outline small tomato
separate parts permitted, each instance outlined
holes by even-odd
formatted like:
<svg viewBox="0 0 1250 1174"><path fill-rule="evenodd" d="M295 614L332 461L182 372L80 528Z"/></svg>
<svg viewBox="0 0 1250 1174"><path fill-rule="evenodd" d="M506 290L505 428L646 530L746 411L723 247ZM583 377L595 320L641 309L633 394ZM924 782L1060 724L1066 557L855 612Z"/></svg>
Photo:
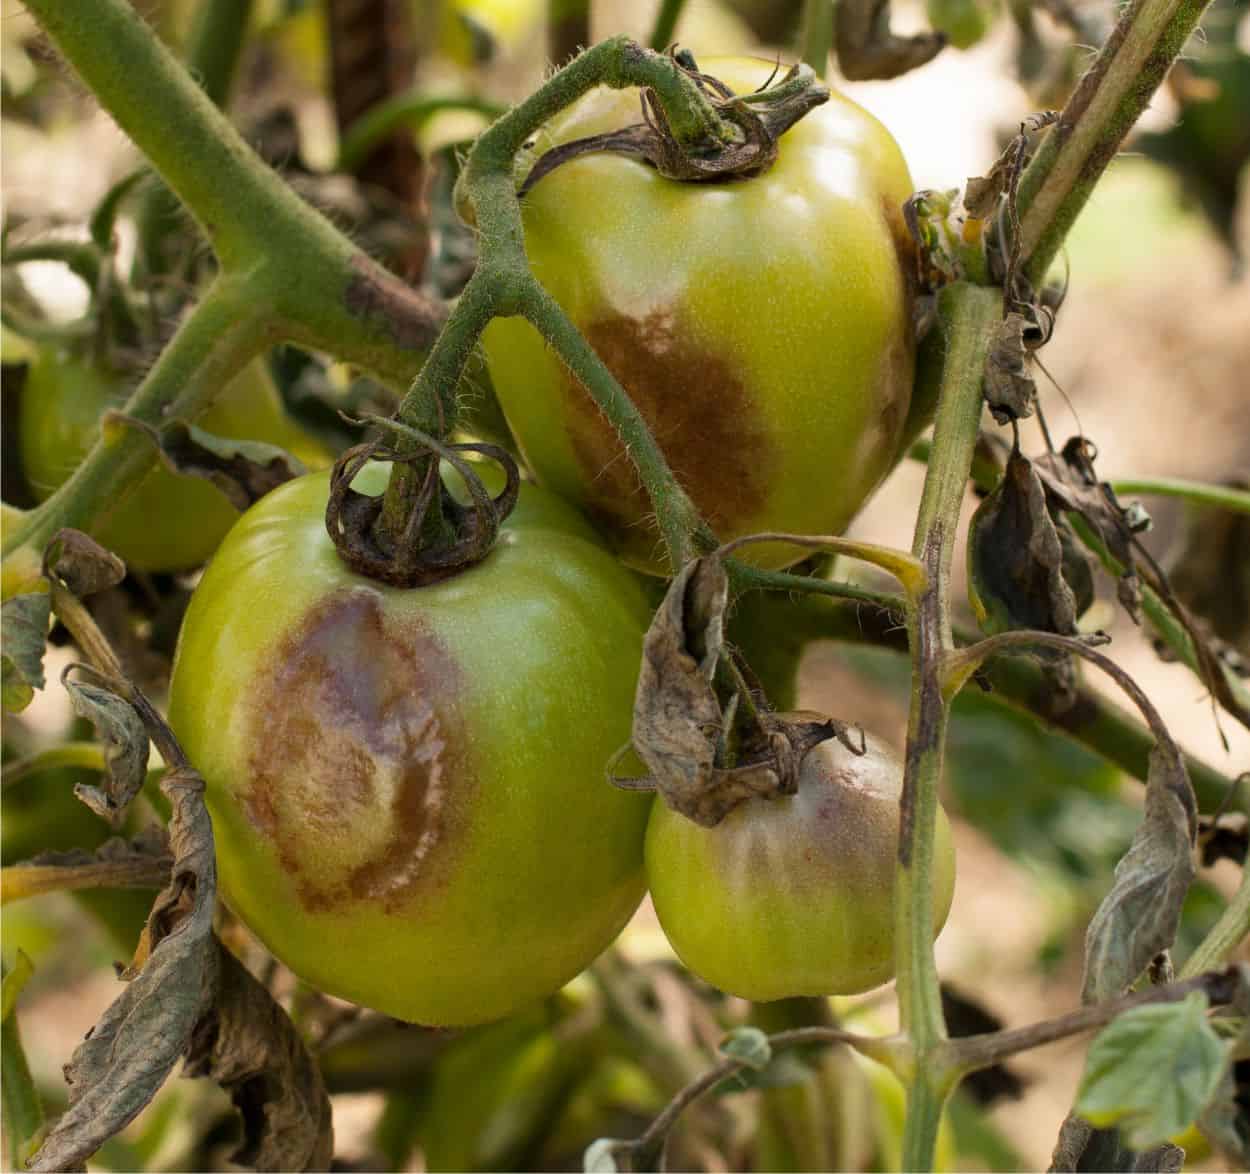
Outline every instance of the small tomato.
<svg viewBox="0 0 1250 1174"><path fill-rule="evenodd" d="M324 529L329 476L317 473L278 487L243 516L213 557L193 597L181 633L171 686L170 723L206 782L224 899L270 950L300 976L327 992L411 1021L459 1026L501 1017L557 990L611 943L644 893L642 849L649 804L606 785L603 765L627 738L648 605L639 581L602 547L568 506L528 485L485 561L443 582L410 590L382 586L347 570ZM372 465L357 477L356 488L379 493L386 484L386 468Z"/></svg>
<svg viewBox="0 0 1250 1174"><path fill-rule="evenodd" d="M914 359L909 282L899 256L911 254L901 206L913 190L905 162L889 132L862 108L837 93L782 135L775 165L761 176L721 184L670 181L640 161L610 153L576 157L541 179L522 201L526 244L534 273L567 312L638 406L684 487L722 539L765 530L840 533L891 466L910 401ZM615 434L583 388L527 321L510 318L493 321L482 337L495 390L524 456L542 483L585 509L629 564L654 573L664 569L649 501ZM638 122L637 93L597 89L546 125L524 167L552 146ZM766 83L775 63L749 59L710 59L701 65L741 94ZM793 547L753 546L743 557L775 567L802 557Z"/></svg>
<svg viewBox="0 0 1250 1174"><path fill-rule="evenodd" d="M901 765L884 743L869 737L866 754L857 756L835 741L822 743L805 757L796 795L746 801L713 828L698 826L656 800L649 823L646 848L647 873L657 917L676 952L689 969L725 992L761 1002L789 997L859 993L893 977L893 904L902 775ZM944 924L953 896L955 865L950 829L944 813L939 812L933 881L934 933Z"/></svg>
<svg viewBox="0 0 1250 1174"><path fill-rule="evenodd" d="M122 408L132 388L125 378L56 346L42 349L28 369L22 391L20 419L20 447L23 470L33 493L43 501L68 478L100 436L101 418L105 410ZM206 480L176 474L159 465L91 529L92 536L123 559L131 570L172 571L198 566L208 558L239 515L226 497ZM198 427L226 438L256 440L282 447L312 468L327 464L329 454L285 415L278 392L260 360L254 360L224 389L214 404L195 422Z"/></svg>

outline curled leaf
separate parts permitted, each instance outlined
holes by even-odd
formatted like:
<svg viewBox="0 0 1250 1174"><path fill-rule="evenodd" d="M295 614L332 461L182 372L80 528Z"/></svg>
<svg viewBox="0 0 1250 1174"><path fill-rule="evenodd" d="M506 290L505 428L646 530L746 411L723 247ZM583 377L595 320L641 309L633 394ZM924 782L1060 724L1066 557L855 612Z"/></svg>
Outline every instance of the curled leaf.
<svg viewBox="0 0 1250 1174"><path fill-rule="evenodd" d="M75 596L82 598L115 586L125 578L126 568L121 559L83 532L72 528L64 528L57 533L47 547L44 560L45 573L59 581Z"/></svg>
<svg viewBox="0 0 1250 1174"><path fill-rule="evenodd" d="M976 510L969 527L968 565L971 600L982 630L992 633L1016 629L1042 630L1063 635L1077 635L1077 618L1092 601L1092 579L1087 561L1075 545L1066 521L1051 514L1044 485L1031 461L1014 449L998 485ZM1051 662L1067 659L1063 651L1041 650L1036 654Z"/></svg>
<svg viewBox="0 0 1250 1174"><path fill-rule="evenodd" d="M195 1026L187 1054L184 1075L211 1078L229 1092L243 1122L244 1138L232 1161L260 1171L329 1170L333 1151L331 1109L321 1073L294 1024L268 991L224 946L217 942L219 983L213 1005Z"/></svg>
<svg viewBox="0 0 1250 1174"><path fill-rule="evenodd" d="M1036 385L1029 368L1028 352L1024 335L1026 320L1020 313L1013 311L1006 316L997 328L987 356L983 389L986 402L995 420L1001 425L1031 416L1036 395Z"/></svg>
<svg viewBox="0 0 1250 1174"><path fill-rule="evenodd" d="M144 722L130 703L103 688L66 679L64 684L75 713L91 722L103 743L108 785L104 789L85 783L74 784L75 795L98 815L116 824L133 798L143 786L149 754L149 740Z"/></svg>
<svg viewBox="0 0 1250 1174"><path fill-rule="evenodd" d="M174 472L208 480L240 511L244 511L271 490L306 471L301 462L282 448L264 442L223 438L179 420L172 421L158 429L136 418L115 411L106 413L105 423L120 423L140 430L155 444L165 465Z"/></svg>
<svg viewBox="0 0 1250 1174"><path fill-rule="evenodd" d="M188 1046L194 1026L210 1007L217 979L218 957L211 926L217 887L211 823L203 799L203 781L190 767L168 772L161 788L172 804L171 846L174 859L170 883L156 899L131 967L125 972L126 986L74 1053L66 1069L70 1103L28 1165L32 1171L78 1170L103 1143L126 1126L151 1100Z"/></svg>
<svg viewBox="0 0 1250 1174"><path fill-rule="evenodd" d="M4 887L0 900L4 904L46 892L104 888L160 889L168 881L172 860L162 834L127 841L119 837L111 838L92 853L79 850L42 853L22 863L6 866L3 871Z"/></svg>
<svg viewBox="0 0 1250 1174"><path fill-rule="evenodd" d="M4 708L18 713L29 705L35 691L43 688L45 681L42 661L51 612L50 597L46 592L34 592L14 596L4 602L0 610L0 688Z"/></svg>
<svg viewBox="0 0 1250 1174"><path fill-rule="evenodd" d="M653 785L672 808L702 826L714 826L739 803L754 796L771 797L796 791L801 761L812 747L833 736L846 740L846 726L819 715L760 713L741 730L735 726L739 697L731 695L723 705L716 687L717 667L725 651L724 620L728 597L728 579L719 558L708 557L692 560L676 575L647 633L634 707L633 746L651 773ZM730 733L740 736L731 758L729 750Z"/></svg>
<svg viewBox="0 0 1250 1174"><path fill-rule="evenodd" d="M1151 755L1143 819L1129 848L1116 867L1113 886L1092 918L1086 934L1083 997L1089 1003L1122 994L1145 970L1155 956L1172 946L1178 928L1183 901L1195 874L1194 849L1197 825L1197 806L1182 757L1174 741L1158 741Z"/></svg>

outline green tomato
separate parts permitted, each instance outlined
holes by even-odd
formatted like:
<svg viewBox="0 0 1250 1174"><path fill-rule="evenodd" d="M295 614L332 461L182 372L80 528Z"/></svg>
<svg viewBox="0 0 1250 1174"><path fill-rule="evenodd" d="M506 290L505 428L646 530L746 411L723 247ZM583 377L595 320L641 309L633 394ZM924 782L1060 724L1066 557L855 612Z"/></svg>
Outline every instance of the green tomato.
<svg viewBox="0 0 1250 1174"><path fill-rule="evenodd" d="M767 530L840 533L891 466L910 401L914 360L909 282L900 259L912 250L900 209L913 189L904 160L889 133L861 107L836 93L781 137L776 165L760 177L717 185L672 182L637 160L608 154L579 156L537 182L522 204L526 243L534 274L565 309L638 406L683 486L722 538ZM629 564L654 573L664 569L650 504L617 438L583 388L527 322L512 318L492 321L483 339L494 388L525 458L542 483L583 507ZM639 121L638 94L598 89L548 124L523 166L551 146ZM701 65L742 94L761 86L775 64L754 59L710 59ZM743 557L774 567L803 557L794 547L751 547Z"/></svg>
<svg viewBox="0 0 1250 1174"><path fill-rule="evenodd" d="M656 800L647 832L646 868L657 916L676 953L690 970L727 993L758 1001L862 992L893 978L893 904L902 766L884 743L869 737L867 752L859 757L833 740L816 747L804 760L796 795L746 801L712 829L698 826ZM943 926L953 897L955 862L950 830L945 815L939 811L933 880L934 934Z"/></svg>
<svg viewBox="0 0 1250 1174"><path fill-rule="evenodd" d="M606 784L604 764L629 737L631 707L649 609L640 584L600 545L567 526L567 508L528 484L487 560L442 583L410 590L381 586L344 568L324 528L329 476L317 473L282 485L245 514L217 551L193 597L180 638L171 687L170 720L181 743L206 780L224 898L276 956L310 984L399 1018L430 1024L463 1025L502 1017L557 990L611 943L644 893L642 850L649 803ZM357 487L380 493L387 469L370 466L357 479Z"/></svg>
<svg viewBox="0 0 1250 1174"><path fill-rule="evenodd" d="M43 501L69 477L99 437L102 413L123 406L132 388L125 378L68 351L51 347L43 349L28 369L22 391L20 422L20 449L24 473L35 495ZM94 537L121 557L132 570L173 571L198 566L209 557L239 515L224 495L204 479L177 475L162 466L153 469L134 490L90 529ZM263 362L259 358L246 366L195 424L221 437L262 441L282 447L312 468L327 465L330 455L288 418Z"/></svg>
<svg viewBox="0 0 1250 1174"><path fill-rule="evenodd" d="M944 33L952 47L962 50L970 48L980 42L987 34L997 19L999 7L998 0L927 0L926 10L929 22L934 31Z"/></svg>

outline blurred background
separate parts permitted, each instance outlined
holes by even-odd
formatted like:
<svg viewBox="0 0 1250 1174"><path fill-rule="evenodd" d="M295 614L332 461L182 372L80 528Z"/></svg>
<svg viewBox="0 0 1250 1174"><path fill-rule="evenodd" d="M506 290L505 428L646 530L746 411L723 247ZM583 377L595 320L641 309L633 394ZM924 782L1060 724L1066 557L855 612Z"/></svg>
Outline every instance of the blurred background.
<svg viewBox="0 0 1250 1174"><path fill-rule="evenodd" d="M1042 403L1055 443L1080 432L1096 441L1103 478L1186 477L1215 483L1250 479L1250 289L1243 260L1250 245L1250 20L1246 3L1216 0L1203 29L1076 225L1064 261L1069 291L1043 358ZM627 1042L632 998L686 1051L708 1046L747 1009L683 979L645 904L609 962L534 1014L456 1040L356 1014L280 973L236 924L228 940L270 980L321 1053L333 1095L341 1169L579 1168L582 1148L597 1135L632 1135L663 1102L664 1075L577 1026L599 1000L617 1009ZM505 104L526 95L574 44L541 0L458 0L390 5L395 23L386 62L366 66L373 89L353 100L323 2L257 0L230 108L232 117L300 190L395 268L444 296L454 294L472 266L472 240L456 228L448 197L458 149L485 124L485 114L428 103L349 175L340 170L341 130L388 93ZM1033 723L970 698L957 709L945 794L960 857L953 913L938 945L939 969L952 988L951 1016L1019 1026L1078 1004L1083 930L1140 818L1141 785ZM986 171L1027 113L1060 105L1112 16L1110 4L1014 1L990 14L984 38L891 82L836 83L881 119L900 142L917 188L951 189ZM77 240L103 197L140 163L131 147L54 56L19 3L1 0L5 242L51 234ZM885 1168L896 1159L901 1103L880 1072L843 1071L844 1056L820 1069L843 1093L814 1092L813 1080L723 1098L681 1134L681 1159L694 1168L805 1168L796 1152L857 1168ZM126 935L150 899L144 894L37 897L3 909L4 958L23 948L36 966L22 999L22 1032L31 1066L52 1107L63 1094L61 1067L117 990L111 963L130 954ZM1044 1169L1081 1072L1083 1039L1027 1054L956 1101L941 1155L946 1169ZM1105 589L1084 624L1113 634L1112 653L1152 697L1183 746L1229 776L1250 768L1250 734L1227 718L1217 724L1207 694L1185 667L1166 662ZM176 1081L98 1159L100 1169L211 1169L223 1166L230 1136L226 1097L204 1082ZM907 705L907 665L896 655L813 640L803 651L800 704L857 723L902 747ZM1147 546L1165 566L1194 542L1215 560L1204 580L1228 615L1224 638L1250 659L1250 538L1227 533L1227 518L1192 516L1177 500L1149 497ZM689 0L673 37L700 57L745 52L793 58L800 5L772 0ZM5 786L2 815L5 864L50 847L89 847L104 833L85 807L59 802L76 775ZM854 523L855 537L909 546L924 465L905 460ZM5 280L54 324L82 315L88 291L62 264L44 260L5 267ZM271 363L290 407L313 386L340 394L381 394L314 356L281 355ZM50 689L5 730L6 757L62 738L71 718L58 690ZM1181 942L1192 946L1217 916L1239 873L1229 860L1201 872L1188 906ZM650 34L658 5L644 1L591 4L590 37ZM141 10L175 46L184 43L196 15L192 0L145 0ZM893 1026L890 988L836 1005L845 1019L882 1032ZM839 1147L797 1151L786 1121L832 1120ZM928 28L924 5L895 2L892 21L901 33ZM5 330L5 379L20 379L23 341ZM1185 1139L1193 1168L1225 1168L1197 1135ZM174 275L192 285L207 257L189 245ZM121 215L115 226L119 252L142 250L133 222ZM22 493L10 443L5 423L5 500ZM753 1149L759 1121L779 1148ZM647 977L641 987L625 982L626 960ZM1036 428L1024 428L1026 451L1041 451Z"/></svg>

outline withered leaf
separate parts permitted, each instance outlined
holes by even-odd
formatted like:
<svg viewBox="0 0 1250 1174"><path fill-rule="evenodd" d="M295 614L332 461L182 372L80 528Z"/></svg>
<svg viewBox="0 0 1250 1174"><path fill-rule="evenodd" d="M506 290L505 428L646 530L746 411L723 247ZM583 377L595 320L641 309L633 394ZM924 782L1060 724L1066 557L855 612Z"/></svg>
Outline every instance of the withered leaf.
<svg viewBox="0 0 1250 1174"><path fill-rule="evenodd" d="M727 652L724 641L724 622L729 582L720 560L711 555L688 563L672 582L646 636L634 708L633 746L651 773L652 781L670 807L703 826L715 826L736 806L752 796L771 797L796 791L801 761L812 747L833 736L854 749L845 726L820 715L760 713L749 726L730 766L725 753L731 730L735 730L738 695L729 696L723 706L715 685L718 662Z"/></svg>
<svg viewBox="0 0 1250 1174"><path fill-rule="evenodd" d="M199 477L209 481L240 511L245 510L271 490L307 471L299 460L281 448L264 442L223 438L181 421L173 421L157 429L132 417L116 412L106 413L106 420L140 429L156 445L165 465L176 473Z"/></svg>
<svg viewBox="0 0 1250 1174"><path fill-rule="evenodd" d="M6 884L3 901L50 891L65 891L89 888L136 888L159 889L168 882L172 860L163 833L153 828L154 834L147 834L130 841L117 837L111 838L93 852L77 850L45 852L23 862L6 866Z"/></svg>
<svg viewBox="0 0 1250 1174"><path fill-rule="evenodd" d="M1194 849L1197 825L1197 805L1182 757L1173 740L1159 740L1151 753L1144 816L1129 848L1116 867L1113 886L1091 920L1086 934L1083 997L1086 1002L1097 1002L1123 993L1144 971L1156 955L1172 946L1180 919L1182 903L1195 874Z"/></svg>
<svg viewBox="0 0 1250 1174"><path fill-rule="evenodd" d="M969 526L968 573L980 625L987 634L1024 628L1075 636L1079 612L1092 600L1092 583L1088 566L1068 535L1065 543L1066 522L1051 516L1043 483L1031 461L1014 449L998 485L977 508ZM1036 655L1051 662L1067 659L1061 650L1038 649ZM1078 582L1080 599L1067 578L1070 573Z"/></svg>
<svg viewBox="0 0 1250 1174"><path fill-rule="evenodd" d="M262 1171L329 1170L333 1149L330 1103L319 1068L287 1014L233 954L217 942L219 986L213 1006L194 1028L183 1075L213 1079L229 1092L242 1118L244 1138L232 1161Z"/></svg>
<svg viewBox="0 0 1250 1174"><path fill-rule="evenodd" d="M35 691L44 687L43 657L51 611L50 597L45 591L14 595L0 606L0 688L4 708L18 713L29 705Z"/></svg>
<svg viewBox="0 0 1250 1174"><path fill-rule="evenodd" d="M211 927L217 883L211 824L203 799L203 780L190 768L169 771L161 785L172 806L171 847L174 860L170 884L157 896L125 988L79 1046L65 1070L70 1102L29 1164L36 1171L77 1170L107 1140L127 1125L151 1100L189 1044L193 1027L210 1007L217 982L218 954Z"/></svg>
<svg viewBox="0 0 1250 1174"><path fill-rule="evenodd" d="M125 578L126 568L122 560L82 531L65 527L54 536L45 553L45 567L48 573L64 584L71 593L82 598L117 585Z"/></svg>
<svg viewBox="0 0 1250 1174"><path fill-rule="evenodd" d="M1114 1128L1096 1128L1073 1112L1063 1122L1049 1169L1052 1174L1075 1174L1079 1171L1102 1171L1126 1174L1179 1174L1183 1167L1184 1150L1169 1143L1139 1153L1124 1145L1118 1130Z"/></svg>
<svg viewBox="0 0 1250 1174"><path fill-rule="evenodd" d="M1014 311L1007 315L998 326L987 356L983 386L984 398L994 418L1000 425L1031 416L1036 395L1036 384L1029 370L1029 359L1024 337L1026 321L1022 315Z"/></svg>
<svg viewBox="0 0 1250 1174"><path fill-rule="evenodd" d="M64 685L75 713L91 722L103 743L107 775L106 789L83 783L74 784L75 795L98 815L116 824L133 798L143 786L149 754L149 739L144 723L132 705L107 689L66 679Z"/></svg>

